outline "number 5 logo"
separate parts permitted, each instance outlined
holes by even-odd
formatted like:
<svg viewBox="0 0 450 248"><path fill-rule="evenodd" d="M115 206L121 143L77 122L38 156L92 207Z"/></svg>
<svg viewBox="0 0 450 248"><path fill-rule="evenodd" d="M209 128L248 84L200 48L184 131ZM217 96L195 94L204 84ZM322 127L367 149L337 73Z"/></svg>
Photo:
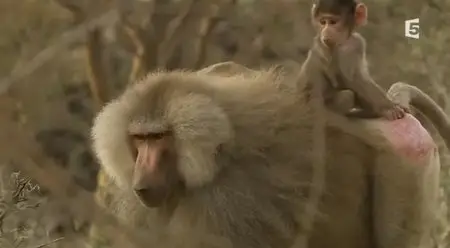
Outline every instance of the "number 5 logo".
<svg viewBox="0 0 450 248"><path fill-rule="evenodd" d="M405 37L416 39L419 39L420 32L419 19L420 18L416 18L414 19L406 20L405 23Z"/></svg>

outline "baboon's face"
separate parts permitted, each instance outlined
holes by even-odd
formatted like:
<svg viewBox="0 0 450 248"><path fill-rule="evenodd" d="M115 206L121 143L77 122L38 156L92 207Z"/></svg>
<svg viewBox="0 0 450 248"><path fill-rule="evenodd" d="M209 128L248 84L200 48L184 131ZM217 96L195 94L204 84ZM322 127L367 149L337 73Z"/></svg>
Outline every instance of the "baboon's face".
<svg viewBox="0 0 450 248"><path fill-rule="evenodd" d="M213 180L218 168L216 164L216 158L218 147L228 139L230 130L227 119L224 113L208 96L191 91L179 91L175 90L163 92L157 92L162 89L155 86L134 109L127 127L127 132L129 147L134 160L131 184L133 191L147 207L157 207L183 192L203 185Z"/></svg>
<svg viewBox="0 0 450 248"><path fill-rule="evenodd" d="M131 86L122 96L105 106L96 119L92 130L94 150L106 172L121 188L133 190L139 199L148 207L156 207L160 206L180 193L200 187L214 180L219 168L216 163L219 147L229 141L232 136L232 129L228 117L219 103L210 96L211 91L204 91L205 81L210 79L199 77L195 74L189 75L177 72L154 75L149 75L145 82L137 83Z"/></svg>
<svg viewBox="0 0 450 248"><path fill-rule="evenodd" d="M149 207L153 207L158 206L170 199L173 194L183 188L184 183L178 172L178 157L174 141L175 138L171 130L164 130L143 132L136 131L131 128L129 134L130 142L130 146L133 156L135 162L134 166L132 182L132 188L143 204ZM145 122L140 125L145 125Z"/></svg>

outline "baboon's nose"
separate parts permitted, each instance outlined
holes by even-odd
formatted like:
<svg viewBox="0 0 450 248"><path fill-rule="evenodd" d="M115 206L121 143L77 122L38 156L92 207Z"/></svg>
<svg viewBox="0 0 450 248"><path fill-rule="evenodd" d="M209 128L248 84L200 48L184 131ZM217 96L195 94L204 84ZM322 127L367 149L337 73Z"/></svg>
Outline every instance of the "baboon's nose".
<svg viewBox="0 0 450 248"><path fill-rule="evenodd" d="M162 187L150 187L146 188L134 188L134 191L136 195L146 207L156 207L160 205L164 200L166 197L168 193L166 188Z"/></svg>
<svg viewBox="0 0 450 248"><path fill-rule="evenodd" d="M149 195L152 195L152 190L148 188L142 188L136 189L135 187L134 191L137 196L143 198L141 197L145 197Z"/></svg>
<svg viewBox="0 0 450 248"><path fill-rule="evenodd" d="M326 46L331 47L335 44L334 43L332 39L330 38L324 38L323 41Z"/></svg>

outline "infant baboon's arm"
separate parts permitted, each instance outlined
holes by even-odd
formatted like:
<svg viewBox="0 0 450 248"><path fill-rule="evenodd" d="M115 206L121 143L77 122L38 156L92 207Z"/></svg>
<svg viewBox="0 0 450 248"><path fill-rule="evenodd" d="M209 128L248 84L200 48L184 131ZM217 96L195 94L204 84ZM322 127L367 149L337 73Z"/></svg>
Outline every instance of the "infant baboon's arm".
<svg viewBox="0 0 450 248"><path fill-rule="evenodd" d="M338 71L338 81L342 84L341 87L345 89L349 89L355 92L355 102L356 106L361 108L361 110L350 112L348 116L361 117L372 117L383 116L390 120L402 118L405 112L409 112L408 109L392 101L387 97L386 93L372 78L368 69L365 52L365 40L361 35L354 33L345 44L336 51L332 58L332 66Z"/></svg>

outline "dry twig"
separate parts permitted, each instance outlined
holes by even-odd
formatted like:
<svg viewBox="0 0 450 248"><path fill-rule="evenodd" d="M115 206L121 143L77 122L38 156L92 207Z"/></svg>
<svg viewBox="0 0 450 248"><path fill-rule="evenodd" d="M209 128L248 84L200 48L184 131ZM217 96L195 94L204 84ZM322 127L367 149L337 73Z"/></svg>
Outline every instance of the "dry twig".
<svg viewBox="0 0 450 248"><path fill-rule="evenodd" d="M64 239L63 237L59 238L58 238L44 244L39 245L33 248L42 248L48 246Z"/></svg>

